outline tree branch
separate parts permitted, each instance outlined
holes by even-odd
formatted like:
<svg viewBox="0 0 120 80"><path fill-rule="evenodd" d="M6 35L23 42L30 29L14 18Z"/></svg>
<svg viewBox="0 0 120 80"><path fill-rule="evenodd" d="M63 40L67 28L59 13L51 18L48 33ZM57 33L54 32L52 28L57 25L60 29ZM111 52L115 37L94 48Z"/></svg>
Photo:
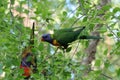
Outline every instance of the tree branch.
<svg viewBox="0 0 120 80"><path fill-rule="evenodd" d="M87 49L86 48L87 57L83 58L82 63L83 64L87 65L86 66L92 63L92 62L95 58L95 55L97 50L97 46L99 42L99 39L95 39L97 40L92 40L90 41ZM98 24L94 27L94 31L92 32L91 33L92 36L100 36L100 34L97 30L103 26L103 24ZM99 10L110 1L108 0L101 0L100 3L101 4L96 7L98 7L98 11ZM100 15L97 17L101 17L100 18L104 15ZM85 72L85 76L87 74L89 74Z"/></svg>
<svg viewBox="0 0 120 80"><path fill-rule="evenodd" d="M71 57L72 60L77 50L80 43L78 41L78 43L72 55L72 59Z"/></svg>
<svg viewBox="0 0 120 80"><path fill-rule="evenodd" d="M81 7L83 13L85 13L83 4L82 4L80 0L78 0L79 6L80 7Z"/></svg>
<svg viewBox="0 0 120 80"><path fill-rule="evenodd" d="M71 12L67 17L71 17L69 16L75 13L75 12L79 7L77 7L72 11ZM61 24L59 25L62 26L65 22L66 24L66 21L70 18L68 18Z"/></svg>
<svg viewBox="0 0 120 80"><path fill-rule="evenodd" d="M73 27L75 24L76 23L77 23L79 19L83 17L85 15L81 16L74 21L73 24L69 27Z"/></svg>
<svg viewBox="0 0 120 80"><path fill-rule="evenodd" d="M87 58L84 58L84 61L83 59L82 64L91 64L91 63L95 58L96 48L98 44L99 40L99 39L95 40L91 40L87 49L86 50L87 56L88 54ZM96 31L92 32L92 36L99 36L99 33L97 31L95 32Z"/></svg>
<svg viewBox="0 0 120 80"><path fill-rule="evenodd" d="M106 74L101 73L101 75L111 80L113 80L110 76L104 75Z"/></svg>

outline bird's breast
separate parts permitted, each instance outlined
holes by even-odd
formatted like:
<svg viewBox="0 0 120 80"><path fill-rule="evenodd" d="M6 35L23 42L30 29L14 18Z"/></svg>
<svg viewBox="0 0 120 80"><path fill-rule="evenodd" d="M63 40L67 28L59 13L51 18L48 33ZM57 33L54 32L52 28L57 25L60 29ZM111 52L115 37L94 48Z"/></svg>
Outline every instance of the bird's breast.
<svg viewBox="0 0 120 80"><path fill-rule="evenodd" d="M55 46L60 46L60 45L57 40L53 40L52 44Z"/></svg>

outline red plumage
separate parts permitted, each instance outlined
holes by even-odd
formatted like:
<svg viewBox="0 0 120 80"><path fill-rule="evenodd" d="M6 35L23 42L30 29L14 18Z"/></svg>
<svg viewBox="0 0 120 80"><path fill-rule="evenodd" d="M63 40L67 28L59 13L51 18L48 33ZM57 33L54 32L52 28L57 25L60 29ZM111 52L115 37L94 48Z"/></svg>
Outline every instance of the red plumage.
<svg viewBox="0 0 120 80"><path fill-rule="evenodd" d="M23 69L24 73L22 75L26 77L24 78L29 78L32 73L32 72L36 72L37 68L36 57L32 54L31 49L33 47L29 47L25 48L25 49L22 54L21 65L20 63L20 68Z"/></svg>
<svg viewBox="0 0 120 80"><path fill-rule="evenodd" d="M28 77L31 75L31 69L29 67L25 67L21 65L20 64L20 69L21 67L24 71L23 76Z"/></svg>

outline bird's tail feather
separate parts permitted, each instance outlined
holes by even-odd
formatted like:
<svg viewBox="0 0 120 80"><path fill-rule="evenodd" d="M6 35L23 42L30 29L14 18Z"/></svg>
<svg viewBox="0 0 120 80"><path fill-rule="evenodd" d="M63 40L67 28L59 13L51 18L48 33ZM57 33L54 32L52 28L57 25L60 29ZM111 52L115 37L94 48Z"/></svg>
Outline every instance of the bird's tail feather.
<svg viewBox="0 0 120 80"><path fill-rule="evenodd" d="M80 36L79 39L104 39L102 37L96 36L90 36L82 35L84 36Z"/></svg>

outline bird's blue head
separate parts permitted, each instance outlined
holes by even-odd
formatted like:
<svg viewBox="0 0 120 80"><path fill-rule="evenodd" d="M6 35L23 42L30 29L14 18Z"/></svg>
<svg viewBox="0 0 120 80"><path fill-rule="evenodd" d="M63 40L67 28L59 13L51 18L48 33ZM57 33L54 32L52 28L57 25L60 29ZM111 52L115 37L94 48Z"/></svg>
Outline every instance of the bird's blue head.
<svg viewBox="0 0 120 80"><path fill-rule="evenodd" d="M41 40L41 41L45 41L51 43L52 43L53 39L51 38L51 34L43 34Z"/></svg>

